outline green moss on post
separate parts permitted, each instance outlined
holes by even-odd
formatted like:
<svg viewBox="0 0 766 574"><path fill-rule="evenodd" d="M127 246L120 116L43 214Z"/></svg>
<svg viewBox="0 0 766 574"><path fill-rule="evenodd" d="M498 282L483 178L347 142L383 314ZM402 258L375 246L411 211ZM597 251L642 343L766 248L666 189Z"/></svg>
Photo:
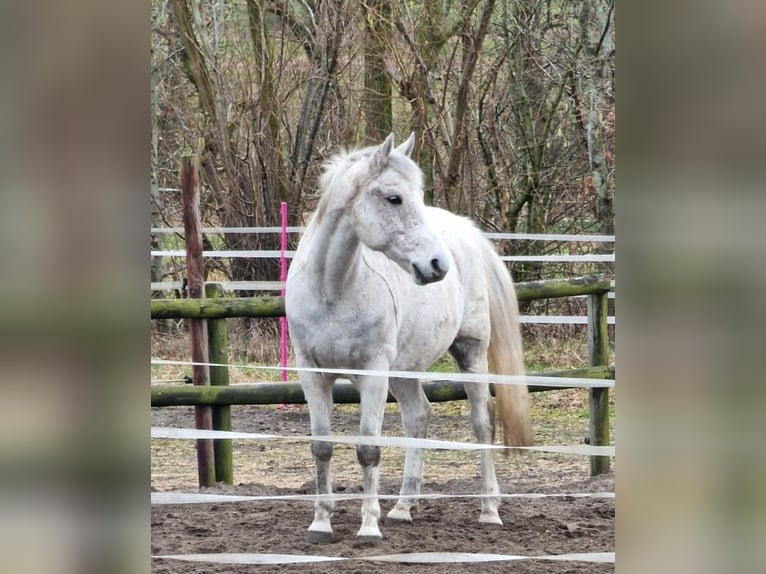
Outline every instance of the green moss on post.
<svg viewBox="0 0 766 574"><path fill-rule="evenodd" d="M228 366L229 360L227 327L225 319L207 319L209 358L210 362L218 365L210 365L210 385L215 386L229 386L229 371ZM224 482L228 484L233 484L233 466L232 443L231 439L215 439L213 443L216 482ZM231 405L224 405L212 407L212 422L214 430L231 431ZM214 283L205 284L205 295L209 298L222 297L221 285Z"/></svg>
<svg viewBox="0 0 766 574"><path fill-rule="evenodd" d="M603 274L601 275L585 276L567 279L542 280L538 281L520 282L515 285L516 294L519 301L528 301L549 298L557 298L608 292L610 288L610 280Z"/></svg>

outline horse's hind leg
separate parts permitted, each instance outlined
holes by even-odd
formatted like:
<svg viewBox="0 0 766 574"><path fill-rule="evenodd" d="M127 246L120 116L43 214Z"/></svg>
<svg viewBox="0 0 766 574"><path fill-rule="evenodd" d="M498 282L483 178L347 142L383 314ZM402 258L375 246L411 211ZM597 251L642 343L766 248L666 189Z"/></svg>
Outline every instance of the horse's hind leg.
<svg viewBox="0 0 766 574"><path fill-rule="evenodd" d="M332 402L332 381L324 379L321 375L313 373L302 374L302 385L307 402L309 406L312 436L330 436L331 428ZM316 470L316 493L320 495L332 493L331 474L331 460L333 452L333 442L314 441L310 444ZM314 519L308 530L307 540L312 543L328 543L332 541L331 517L334 506L333 500L318 498L315 503L315 512Z"/></svg>
<svg viewBox="0 0 766 574"><path fill-rule="evenodd" d="M471 406L471 419L474 432L479 442L489 444L493 443L494 425L494 407L488 384L484 383L466 383L463 384ZM482 507L479 522L489 524L503 524L498 514L499 496L499 487L496 476L494 461L494 450L481 450L481 493L486 496L482 500ZM457 362L461 372L478 373L488 373L486 346L480 340L471 338L458 338L450 348L450 352Z"/></svg>
<svg viewBox="0 0 766 574"><path fill-rule="evenodd" d="M400 406L405 436L417 438L426 438L430 412L430 406L419 381L404 379L390 379L390 385L391 391ZM387 518L395 520L412 521L411 509L417 506L417 496L420 492L423 471L424 453L423 448L407 448L404 469L404 476L398 502L392 510L388 512Z"/></svg>

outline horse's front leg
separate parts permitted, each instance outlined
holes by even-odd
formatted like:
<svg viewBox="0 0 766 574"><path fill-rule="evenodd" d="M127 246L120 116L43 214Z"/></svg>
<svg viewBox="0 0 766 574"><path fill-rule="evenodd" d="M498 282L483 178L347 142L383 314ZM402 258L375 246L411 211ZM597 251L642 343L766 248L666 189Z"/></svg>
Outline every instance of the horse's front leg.
<svg viewBox="0 0 766 574"><path fill-rule="evenodd" d="M331 434L332 398L332 380L315 373L306 373L301 375L301 384L309 407L312 436L326 436ZM331 472L331 461L334 443L321 441L314 441L310 444L316 471L316 494L321 495L327 495L332 494ZM332 536L331 517L335 502L329 499L318 498L315 502L315 512L314 519L308 530L307 540L312 543L332 543Z"/></svg>
<svg viewBox="0 0 766 574"><path fill-rule="evenodd" d="M357 535L358 539L362 539L374 542L381 540L382 536L378 524L381 513L380 505L378 499L378 467L380 460L380 447L373 445L357 445L357 458L362 468L364 496L361 509L362 523ZM357 381L357 385L360 395L360 435L364 436L379 437L381 434L388 387L387 377L360 377Z"/></svg>

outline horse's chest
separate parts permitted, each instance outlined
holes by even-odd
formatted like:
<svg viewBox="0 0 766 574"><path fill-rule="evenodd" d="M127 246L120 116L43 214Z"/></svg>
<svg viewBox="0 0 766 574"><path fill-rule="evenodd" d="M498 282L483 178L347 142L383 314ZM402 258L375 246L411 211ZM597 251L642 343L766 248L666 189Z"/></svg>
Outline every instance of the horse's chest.
<svg viewBox="0 0 766 574"><path fill-rule="evenodd" d="M359 368L377 357L382 353L389 354L393 351L393 313L357 306L326 304L314 302L304 307L299 317L294 317L290 325L291 335L294 346L312 363L318 366L338 368L352 366Z"/></svg>

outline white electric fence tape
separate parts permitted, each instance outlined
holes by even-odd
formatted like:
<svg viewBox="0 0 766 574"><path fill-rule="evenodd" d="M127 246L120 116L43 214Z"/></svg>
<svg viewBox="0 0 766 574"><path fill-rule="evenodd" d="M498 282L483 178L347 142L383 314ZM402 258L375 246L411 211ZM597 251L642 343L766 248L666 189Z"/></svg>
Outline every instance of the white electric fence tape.
<svg viewBox="0 0 766 574"><path fill-rule="evenodd" d="M278 250L241 250L237 251L223 250L210 250L201 252L204 257L215 258L281 258L282 252ZM186 250L152 250L149 254L153 257L186 257ZM294 257L296 251L286 251L284 255L287 259Z"/></svg>
<svg viewBox="0 0 766 574"><path fill-rule="evenodd" d="M490 239L527 240L557 241L578 242L615 242L615 235L577 234L544 234L514 233L484 232L483 235Z"/></svg>
<svg viewBox="0 0 766 574"><path fill-rule="evenodd" d="M534 262L615 262L615 254L586 254L584 255L530 255L500 256L501 261ZM282 252L277 250L240 250L236 251L226 250L209 250L202 253L203 257L214 258L282 258ZM153 257L186 257L186 250L151 250L149 254ZM284 256L289 259L295 256L296 251L285 251Z"/></svg>
<svg viewBox="0 0 766 574"><path fill-rule="evenodd" d="M549 453L594 456L615 456L614 446L566 445L534 446L507 446L500 445L402 437L380 436L348 436L344 435L290 436L228 431L207 430L187 428L151 427L151 438L160 439L226 439L283 440L307 442L312 441L330 442L335 444L366 445L406 448L410 447L432 449L459 450L496 450L515 449Z"/></svg>
<svg viewBox="0 0 766 574"><path fill-rule="evenodd" d="M308 494L274 495L237 495L197 493L153 492L151 496L151 505L207 504L268 501L352 501L370 499L369 495L358 493ZM616 495L612 492L597 492L593 493L535 493L481 494L475 493L459 494L428 493L416 495L408 495L407 499L430 500L453 499L459 498L470 499L492 498L511 499L570 498L585 498L614 499ZM400 494L377 494L374 498L382 500L396 500L400 499Z"/></svg>
<svg viewBox="0 0 766 574"><path fill-rule="evenodd" d="M222 289L230 291L239 290L279 291L285 287L285 282L277 281L213 281L222 287ZM185 287L182 281L167 281L163 282L151 282L150 287L152 291L169 290L179 290Z"/></svg>
<svg viewBox="0 0 766 574"><path fill-rule="evenodd" d="M410 553L364 556L350 558L333 556L245 553L193 554L153 555L152 558L159 559L226 564L250 565L257 564L279 565L339 561L364 561L421 564L452 563L472 563L528 560L573 561L597 563L615 563L615 552L600 552L529 556L498 554L452 552L424 552L422 553Z"/></svg>
<svg viewBox="0 0 766 574"><path fill-rule="evenodd" d="M615 235L579 234L543 234L515 233L483 232L486 237L492 239L537 240L583 242L615 242ZM282 227L203 227L200 231L204 234L258 234L281 233ZM184 227L151 227L150 233L179 233L184 234ZM307 227L293 226L286 229L286 233L303 233Z"/></svg>
<svg viewBox="0 0 766 574"><path fill-rule="evenodd" d="M203 227L200 231L204 234L268 234L273 233L277 234L282 232L282 227ZM175 233L184 234L184 227L152 227L150 230L151 233ZM293 227L287 226L286 233L301 233L305 231L305 227Z"/></svg>
<svg viewBox="0 0 766 574"><path fill-rule="evenodd" d="M152 558L196 562L203 562L221 564L229 564L248 565L259 564L278 565L341 561L347 560L347 558L339 557L304 555L271 554L220 553L222 554L196 554L174 555L153 555Z"/></svg>
<svg viewBox="0 0 766 574"><path fill-rule="evenodd" d="M390 377L431 381L471 382L480 383L531 385L557 388L561 387L584 388L612 388L616 385L614 379L595 379L545 376L541 375L525 375L521 376L469 373L458 373L372 370L269 366L265 365L231 365L224 363L209 363L152 358L150 364L184 366L203 365L217 367L224 367L249 368L263 370L335 374L340 377L344 375Z"/></svg>

